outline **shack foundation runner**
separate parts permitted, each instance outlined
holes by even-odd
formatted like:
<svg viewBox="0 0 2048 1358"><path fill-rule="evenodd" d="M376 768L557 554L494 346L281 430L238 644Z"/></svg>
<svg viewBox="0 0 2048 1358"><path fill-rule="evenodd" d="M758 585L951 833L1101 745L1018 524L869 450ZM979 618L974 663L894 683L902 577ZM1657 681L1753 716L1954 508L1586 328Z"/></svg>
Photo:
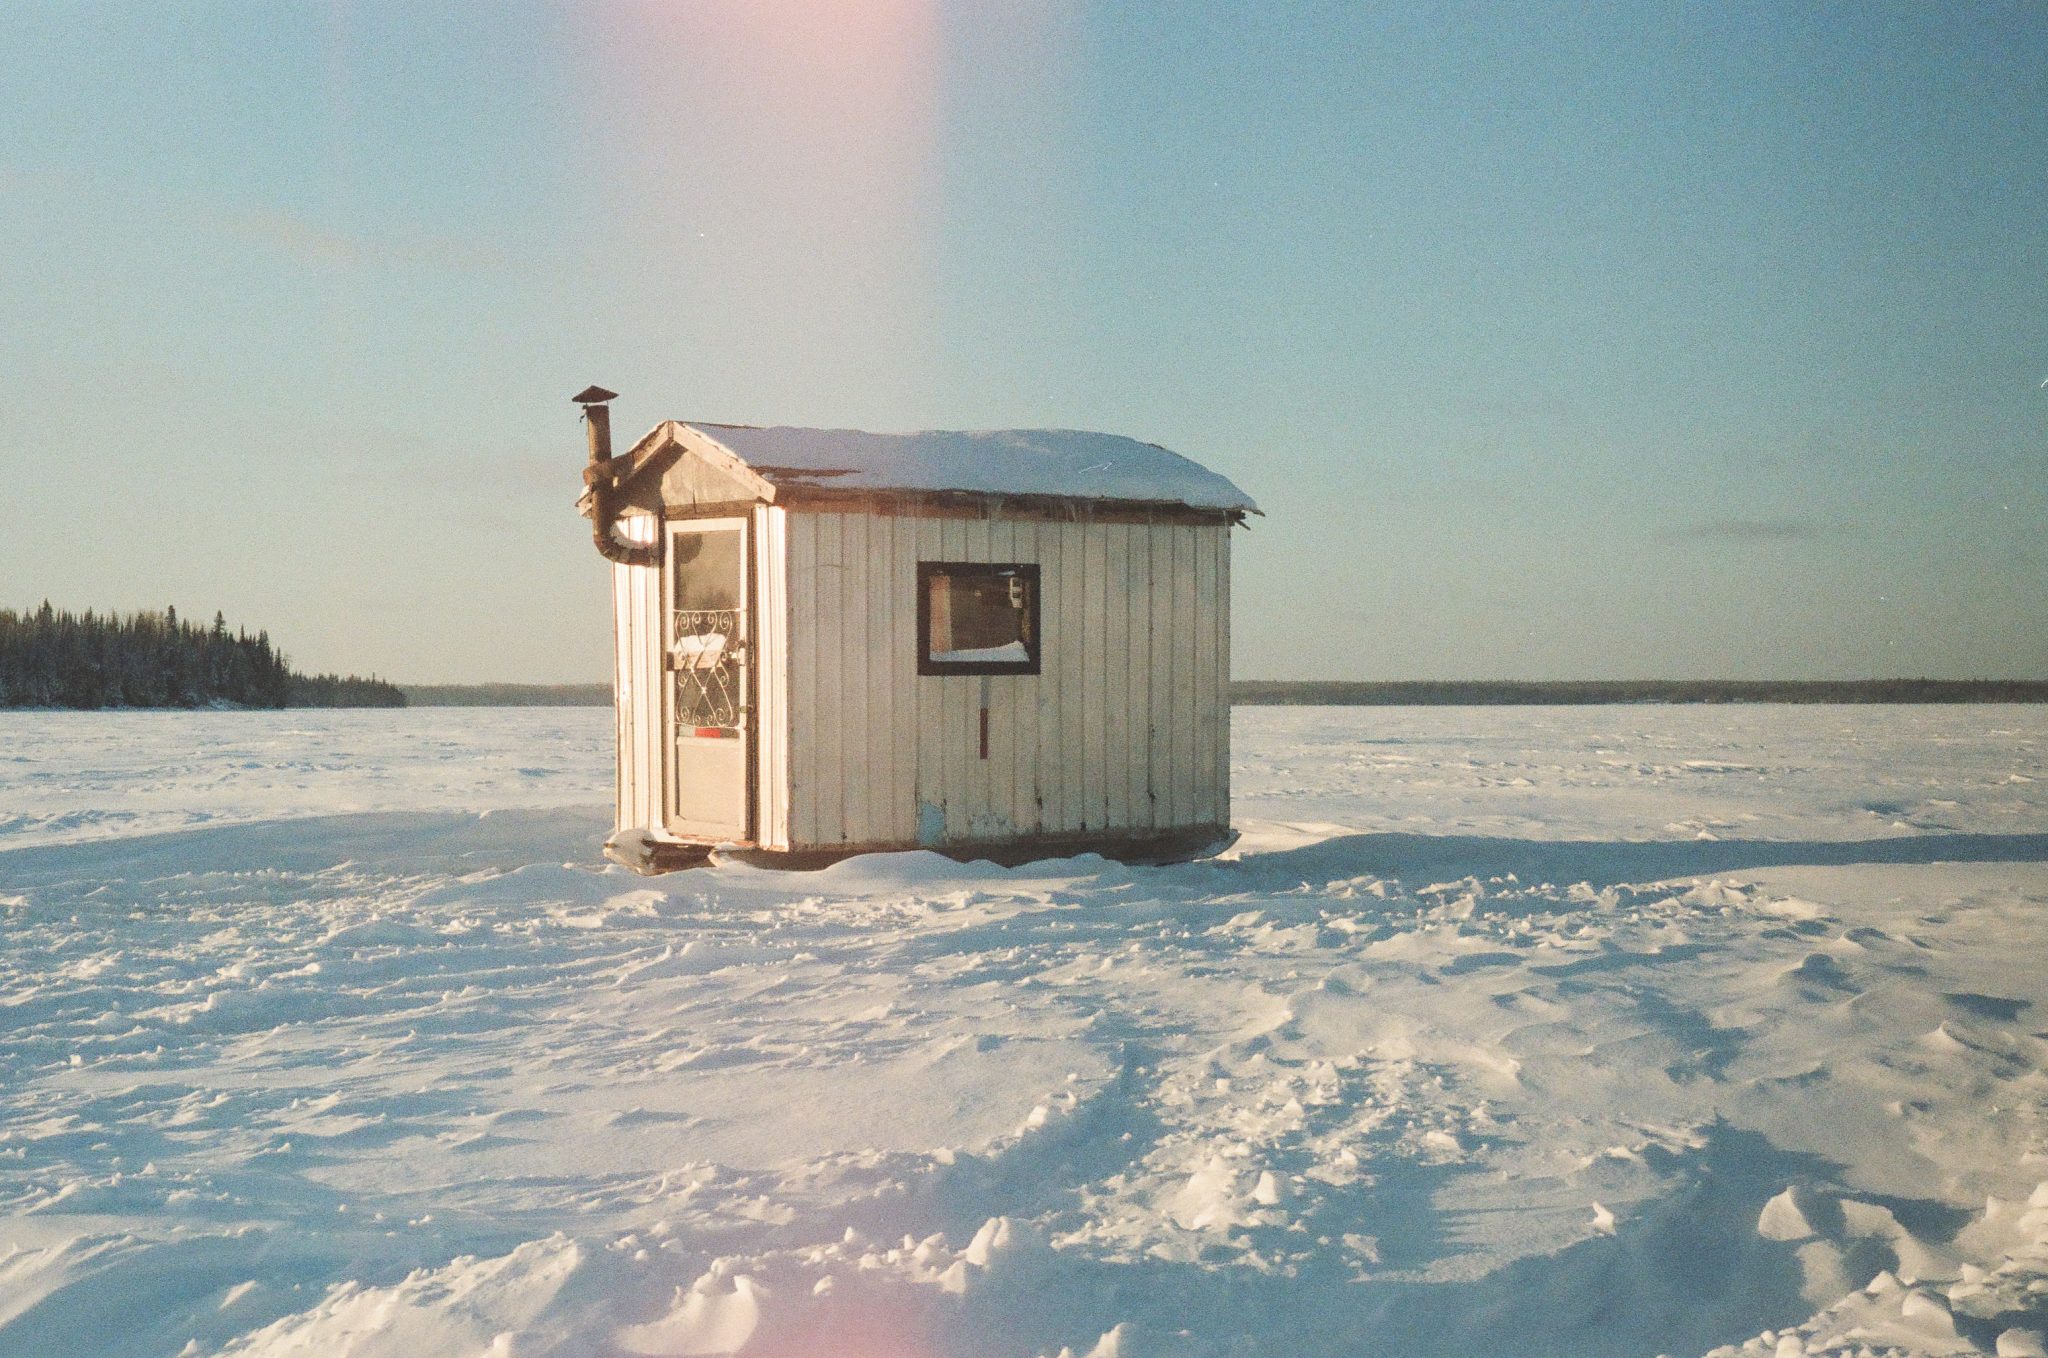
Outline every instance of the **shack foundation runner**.
<svg viewBox="0 0 2048 1358"><path fill-rule="evenodd" d="M1174 861L1216 851L1231 842L1228 731L1230 532L1259 509L1229 480L1159 446L1107 434L1051 430L895 434L663 422L620 457L611 454L607 390L581 392L591 443L581 508L613 570L618 768L616 826L606 853L643 872L687 866L713 850L804 866L859 852L914 848L1007 862L1090 850L1131 861Z"/></svg>

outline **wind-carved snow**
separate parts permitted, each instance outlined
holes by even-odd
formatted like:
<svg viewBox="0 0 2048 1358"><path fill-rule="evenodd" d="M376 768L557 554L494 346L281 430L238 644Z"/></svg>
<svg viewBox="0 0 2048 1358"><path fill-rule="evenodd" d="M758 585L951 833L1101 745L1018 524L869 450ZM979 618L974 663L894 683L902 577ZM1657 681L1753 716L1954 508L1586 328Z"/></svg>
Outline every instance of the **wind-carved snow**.
<svg viewBox="0 0 2048 1358"><path fill-rule="evenodd" d="M644 880L601 865L610 717L604 710L0 717L0 1264L0 1352L87 1354L1275 1354L2036 1353L2048 1311L2048 1141L2039 959L2048 953L2048 806L2037 778L2048 727L2039 708L1240 709L1234 728L1239 849L1226 861L1137 870L1086 857L1005 870L904 853L797 875L730 866Z"/></svg>

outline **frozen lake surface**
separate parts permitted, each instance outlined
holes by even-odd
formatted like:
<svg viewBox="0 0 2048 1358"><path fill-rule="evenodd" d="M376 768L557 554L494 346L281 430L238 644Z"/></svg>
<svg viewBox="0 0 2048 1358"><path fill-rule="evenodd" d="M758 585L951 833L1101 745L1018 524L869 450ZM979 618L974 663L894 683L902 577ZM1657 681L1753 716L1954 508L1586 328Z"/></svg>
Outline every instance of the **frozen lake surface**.
<svg viewBox="0 0 2048 1358"><path fill-rule="evenodd" d="M0 1355L1054 1355L2038 1353L2048 1317L2048 708L1984 707L1239 708L1233 773L1242 842L1228 860L1151 870L1079 858L1006 871L906 853L799 875L730 866L644 880L601 864L612 782L608 709L0 715Z"/></svg>

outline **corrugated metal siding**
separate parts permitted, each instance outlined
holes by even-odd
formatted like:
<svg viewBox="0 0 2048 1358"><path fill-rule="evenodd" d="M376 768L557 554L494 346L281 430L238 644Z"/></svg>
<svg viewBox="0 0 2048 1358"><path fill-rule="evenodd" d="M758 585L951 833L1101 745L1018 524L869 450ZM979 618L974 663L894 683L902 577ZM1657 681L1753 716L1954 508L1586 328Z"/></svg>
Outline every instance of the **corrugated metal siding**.
<svg viewBox="0 0 2048 1358"><path fill-rule="evenodd" d="M787 720L788 842L791 847L902 844L1142 831L1224 823L1228 812L1228 528L1220 525L991 520L792 510L786 514L788 610ZM916 673L915 568L919 560L1035 561L1041 568L1041 675L920 676ZM985 683L991 711L989 759L979 759L979 711Z"/></svg>
<svg viewBox="0 0 2048 1358"><path fill-rule="evenodd" d="M616 828L651 828L658 832L663 823L661 808L662 766L660 635L660 572L657 567L614 565L612 570L615 623L615 710L617 746ZM642 546L658 540L659 521L650 515L633 515L620 519L618 535Z"/></svg>

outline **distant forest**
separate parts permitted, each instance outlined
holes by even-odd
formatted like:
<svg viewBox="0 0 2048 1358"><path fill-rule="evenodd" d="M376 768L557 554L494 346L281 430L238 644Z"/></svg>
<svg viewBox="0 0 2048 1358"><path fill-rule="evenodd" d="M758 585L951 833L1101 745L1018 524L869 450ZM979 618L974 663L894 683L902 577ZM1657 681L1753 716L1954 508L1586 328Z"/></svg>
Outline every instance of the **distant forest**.
<svg viewBox="0 0 2048 1358"><path fill-rule="evenodd" d="M1799 681L1651 680L1629 681L1301 681L1239 680L1231 684L1231 701L1237 705L1559 705L1633 703L1941 703L2048 702L2048 680L1943 680L1903 678L1842 681Z"/></svg>
<svg viewBox="0 0 2048 1358"><path fill-rule="evenodd" d="M27 615L0 608L0 708L53 707L81 709L228 706L256 708L405 705L398 687L373 677L295 674L264 632L230 631L218 612L209 626L181 621L174 608L121 615L59 612L47 602Z"/></svg>

